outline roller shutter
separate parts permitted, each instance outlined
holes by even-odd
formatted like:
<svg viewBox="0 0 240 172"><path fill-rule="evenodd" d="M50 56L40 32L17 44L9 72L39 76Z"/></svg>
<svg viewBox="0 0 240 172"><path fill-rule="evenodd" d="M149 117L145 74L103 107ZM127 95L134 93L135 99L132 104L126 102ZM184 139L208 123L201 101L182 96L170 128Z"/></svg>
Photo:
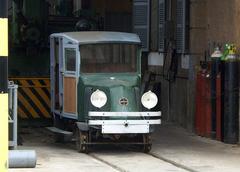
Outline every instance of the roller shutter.
<svg viewBox="0 0 240 172"><path fill-rule="evenodd" d="M166 4L165 0L159 0L159 6L158 10L159 8L158 13L159 17L158 19L159 21L158 20L159 26L159 52L164 52L165 50L165 29L166 13Z"/></svg>
<svg viewBox="0 0 240 172"><path fill-rule="evenodd" d="M176 37L176 42L177 52L180 53L185 53L186 47L186 0L177 0L177 14Z"/></svg>
<svg viewBox="0 0 240 172"><path fill-rule="evenodd" d="M148 51L149 49L149 24L150 4L150 0L133 0L133 32L139 35L140 38L142 42L143 46L143 51Z"/></svg>

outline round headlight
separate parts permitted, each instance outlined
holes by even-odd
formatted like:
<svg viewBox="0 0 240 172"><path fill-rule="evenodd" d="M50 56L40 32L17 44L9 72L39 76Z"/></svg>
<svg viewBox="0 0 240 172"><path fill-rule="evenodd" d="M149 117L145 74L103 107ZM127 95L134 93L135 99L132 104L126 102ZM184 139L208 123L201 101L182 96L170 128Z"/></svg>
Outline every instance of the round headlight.
<svg viewBox="0 0 240 172"><path fill-rule="evenodd" d="M97 90L94 92L93 92L90 98L92 105L98 108L100 108L104 106L107 102L107 97L106 95L103 91Z"/></svg>
<svg viewBox="0 0 240 172"><path fill-rule="evenodd" d="M150 91L147 91L149 92L144 93L141 99L141 101L144 107L148 109L154 108L157 104L158 103L158 99L155 93L154 93Z"/></svg>

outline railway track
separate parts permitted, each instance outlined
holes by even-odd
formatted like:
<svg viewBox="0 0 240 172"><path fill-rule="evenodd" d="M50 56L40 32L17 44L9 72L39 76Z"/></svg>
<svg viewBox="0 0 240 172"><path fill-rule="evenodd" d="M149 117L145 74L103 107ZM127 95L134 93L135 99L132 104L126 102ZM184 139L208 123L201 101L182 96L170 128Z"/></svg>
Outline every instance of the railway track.
<svg viewBox="0 0 240 172"><path fill-rule="evenodd" d="M93 172L97 171L118 172L153 172L157 171L163 172L167 171L176 172L196 172L195 170L183 165L174 162L151 152L147 154L139 151L139 148L133 146L121 145L96 145L92 147L89 154L77 153L76 147L74 141L62 143L54 143L54 139L50 133L39 130L39 132L34 132L28 140L31 146L35 144L34 148L38 152L39 158L39 164L36 169L30 172L42 172L49 171L52 167L52 171L60 166L64 166L64 163L71 164L69 167L70 168L83 171ZM45 171L42 169L46 169Z"/></svg>
<svg viewBox="0 0 240 172"><path fill-rule="evenodd" d="M105 164L109 166L117 171L121 172L125 172L127 171L122 168L110 163L107 161L101 158L100 158L97 156L93 154L89 154L89 156Z"/></svg>
<svg viewBox="0 0 240 172"><path fill-rule="evenodd" d="M139 153L133 152L129 152L123 156L119 153L108 153L90 153L89 156L109 166L115 170L121 172L132 172L149 171L147 172L155 171L159 171L163 172L166 171L187 172L197 172L194 170L190 169L187 167L181 165L174 162L172 162L163 158L155 156L154 154ZM135 156L131 158L130 159L131 156ZM145 163L142 162L145 161Z"/></svg>
<svg viewBox="0 0 240 172"><path fill-rule="evenodd" d="M115 171L122 172L151 172L159 171L163 172L167 171L186 172L197 172L197 171L186 166L175 162L160 156L152 152L148 153L146 153L140 152L138 147L134 146L130 146L117 144L118 145L99 145L96 147L91 149L90 153L85 155L87 155L96 160L110 167ZM75 148L73 143L69 145L74 149ZM145 164L142 162L146 162ZM140 171L139 170L141 167Z"/></svg>
<svg viewBox="0 0 240 172"><path fill-rule="evenodd" d="M108 150L100 149L102 150L95 150L87 155L109 166L115 170L121 172L138 172L145 171L149 172L154 171L159 171L163 172L166 171L187 172L198 172L188 167L165 158L155 154L151 152L149 153L144 153L136 151L134 148L125 146L119 146L119 145L115 148L113 147Z"/></svg>

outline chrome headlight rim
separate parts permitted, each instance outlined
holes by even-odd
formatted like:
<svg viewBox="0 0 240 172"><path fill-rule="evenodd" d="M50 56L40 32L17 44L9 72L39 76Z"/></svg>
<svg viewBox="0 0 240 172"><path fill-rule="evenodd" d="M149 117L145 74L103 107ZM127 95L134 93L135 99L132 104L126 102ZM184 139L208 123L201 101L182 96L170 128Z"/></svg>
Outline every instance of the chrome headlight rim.
<svg viewBox="0 0 240 172"><path fill-rule="evenodd" d="M150 90L149 91L144 93L141 98L141 102L144 107L150 110L151 109L155 107L156 107L156 106L158 103L158 98L156 94Z"/></svg>
<svg viewBox="0 0 240 172"><path fill-rule="evenodd" d="M94 107L101 108L106 105L107 101L107 96L105 92L98 89L92 93L90 99L91 103Z"/></svg>

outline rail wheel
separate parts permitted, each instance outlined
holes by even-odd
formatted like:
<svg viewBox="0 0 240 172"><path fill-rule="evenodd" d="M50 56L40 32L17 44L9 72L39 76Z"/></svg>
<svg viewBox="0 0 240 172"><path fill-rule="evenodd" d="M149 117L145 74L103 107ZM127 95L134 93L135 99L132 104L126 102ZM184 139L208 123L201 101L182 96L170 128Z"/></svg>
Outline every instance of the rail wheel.
<svg viewBox="0 0 240 172"><path fill-rule="evenodd" d="M151 134L143 134L143 144L142 151L145 153L149 153L152 147L152 143Z"/></svg>
<svg viewBox="0 0 240 172"><path fill-rule="evenodd" d="M88 142L89 144L89 133L86 131L80 131L78 128L76 131L76 144L78 152L84 153L88 153L89 149Z"/></svg>

